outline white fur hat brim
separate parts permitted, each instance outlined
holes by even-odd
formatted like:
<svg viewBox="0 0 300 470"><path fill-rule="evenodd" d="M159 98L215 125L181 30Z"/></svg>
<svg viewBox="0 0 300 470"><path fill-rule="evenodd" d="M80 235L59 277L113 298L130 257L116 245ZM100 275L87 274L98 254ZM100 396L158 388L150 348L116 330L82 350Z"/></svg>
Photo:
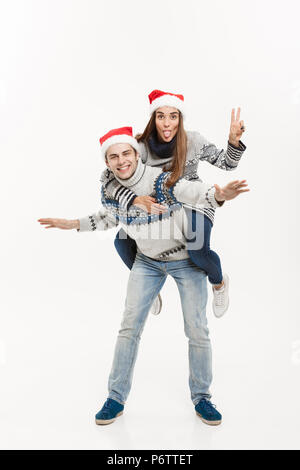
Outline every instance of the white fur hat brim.
<svg viewBox="0 0 300 470"><path fill-rule="evenodd" d="M173 107L177 109L182 113L183 117L185 116L185 108L184 101L177 97L172 95L164 95L157 98L150 104L150 114L151 114L159 108L165 106Z"/></svg>
<svg viewBox="0 0 300 470"><path fill-rule="evenodd" d="M122 135L116 135L109 138L101 145L101 149L103 157L105 158L106 153L108 149L111 145L122 143L127 143L131 145L138 152L140 152L139 145L136 139L135 138L125 134L124 135L120 134Z"/></svg>

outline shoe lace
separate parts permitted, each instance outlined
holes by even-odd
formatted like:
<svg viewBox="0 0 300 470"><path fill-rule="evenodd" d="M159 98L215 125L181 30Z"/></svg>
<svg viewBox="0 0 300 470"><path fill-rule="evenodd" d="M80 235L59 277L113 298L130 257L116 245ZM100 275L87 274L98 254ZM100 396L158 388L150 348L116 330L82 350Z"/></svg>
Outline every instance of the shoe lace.
<svg viewBox="0 0 300 470"><path fill-rule="evenodd" d="M215 302L217 306L223 306L225 298L224 293L224 288L223 290L219 290L215 289L216 296L215 297Z"/></svg>
<svg viewBox="0 0 300 470"><path fill-rule="evenodd" d="M204 398L203 397L200 401L202 406L208 414L214 414L215 408L216 410L216 405L212 403L208 400Z"/></svg>
<svg viewBox="0 0 300 470"><path fill-rule="evenodd" d="M109 402L105 402L101 411L102 415L105 416L109 415L109 414L111 411L111 404L110 406Z"/></svg>

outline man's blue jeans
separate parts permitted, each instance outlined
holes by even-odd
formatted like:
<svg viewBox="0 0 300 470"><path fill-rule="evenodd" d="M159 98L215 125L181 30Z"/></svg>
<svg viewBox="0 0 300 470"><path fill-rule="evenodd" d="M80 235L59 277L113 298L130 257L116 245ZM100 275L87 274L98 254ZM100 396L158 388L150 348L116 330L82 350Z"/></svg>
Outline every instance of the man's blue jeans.
<svg viewBox="0 0 300 470"><path fill-rule="evenodd" d="M174 278L177 284L180 295L184 321L184 328L185 334L189 340L189 383L192 402L196 405L202 397L211 398L209 390L212 379L212 369L211 346L206 316L207 288L206 274L188 258L183 260L166 262L154 260L138 252L129 277L124 313L116 344L112 368L108 381L109 397L124 405L131 388L134 367L138 351L139 342L150 307L164 284L168 274Z"/></svg>

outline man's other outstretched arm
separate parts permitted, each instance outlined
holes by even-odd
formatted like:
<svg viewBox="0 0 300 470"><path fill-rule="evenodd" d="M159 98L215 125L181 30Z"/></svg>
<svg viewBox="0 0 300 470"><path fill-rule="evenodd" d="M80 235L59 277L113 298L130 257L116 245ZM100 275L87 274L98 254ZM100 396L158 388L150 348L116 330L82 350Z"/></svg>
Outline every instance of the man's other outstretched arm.
<svg viewBox="0 0 300 470"><path fill-rule="evenodd" d="M79 224L76 230L82 232L86 231L103 230L107 230L114 227L118 226L118 220L107 210L103 208L97 212L82 218L77 219Z"/></svg>

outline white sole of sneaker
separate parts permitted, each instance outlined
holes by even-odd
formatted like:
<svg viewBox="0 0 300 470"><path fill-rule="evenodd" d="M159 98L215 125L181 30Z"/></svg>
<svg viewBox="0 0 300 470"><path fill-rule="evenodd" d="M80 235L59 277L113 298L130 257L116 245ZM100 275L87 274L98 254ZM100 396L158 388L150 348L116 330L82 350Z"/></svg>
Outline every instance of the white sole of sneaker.
<svg viewBox="0 0 300 470"><path fill-rule="evenodd" d="M158 311L154 312L151 311L152 315L156 316L159 315L160 311L161 313L162 305L162 300L160 294L160 292L157 297L159 301L159 306Z"/></svg>
<svg viewBox="0 0 300 470"><path fill-rule="evenodd" d="M105 425L110 424L115 421L117 417L123 414L123 411L122 411L118 413L115 418L109 420L105 420L97 419L95 421L97 425Z"/></svg>
<svg viewBox="0 0 300 470"><path fill-rule="evenodd" d="M205 420L197 411L196 413L204 423L210 425L214 426L219 425L222 423L222 420L215 421L211 421Z"/></svg>

